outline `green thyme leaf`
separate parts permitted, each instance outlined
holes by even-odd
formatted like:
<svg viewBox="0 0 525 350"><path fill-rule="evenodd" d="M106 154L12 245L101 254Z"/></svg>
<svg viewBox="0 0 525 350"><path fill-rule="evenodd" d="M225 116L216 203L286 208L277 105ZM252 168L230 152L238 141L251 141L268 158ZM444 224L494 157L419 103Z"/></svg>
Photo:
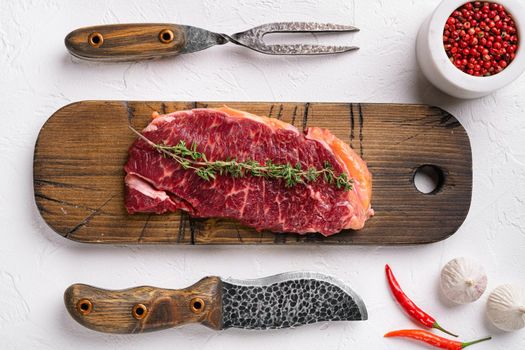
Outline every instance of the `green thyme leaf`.
<svg viewBox="0 0 525 350"><path fill-rule="evenodd" d="M269 159L263 163L250 159L241 162L234 158L229 156L224 160L209 161L204 153L198 151L198 145L193 142L189 148L185 141L181 140L173 146L168 145L164 143L156 144L134 129L130 127L132 131L158 151L165 157L171 158L179 164L183 169L194 171L196 175L206 181L212 181L216 179L217 175L228 175L234 178L239 178L247 176L260 177L277 180L282 180L286 187L292 187L299 184L312 183L318 181L321 177L324 182L337 188L347 191L352 190L353 186L353 179L349 178L347 174L343 172L336 175L332 164L328 161L324 162L324 166L321 170L314 167L303 168L302 164L298 162L294 165L289 163L283 164L277 164Z"/></svg>

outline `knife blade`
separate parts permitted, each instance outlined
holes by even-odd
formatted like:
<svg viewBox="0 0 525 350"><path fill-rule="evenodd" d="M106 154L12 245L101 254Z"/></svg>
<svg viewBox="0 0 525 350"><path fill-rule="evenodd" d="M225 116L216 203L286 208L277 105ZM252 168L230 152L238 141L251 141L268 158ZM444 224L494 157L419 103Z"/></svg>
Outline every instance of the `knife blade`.
<svg viewBox="0 0 525 350"><path fill-rule="evenodd" d="M190 287L178 290L160 288L145 286L121 290L108 290L81 284L74 284L65 291L64 297L66 308L73 318L84 326L97 331L112 333L138 333L159 330L179 326L190 323L198 323L216 330L231 328L256 329L260 330L295 327L317 322L365 320L368 318L366 307L362 300L352 289L336 278L315 272L290 272L263 278L247 280L223 279L213 276L204 278Z"/></svg>

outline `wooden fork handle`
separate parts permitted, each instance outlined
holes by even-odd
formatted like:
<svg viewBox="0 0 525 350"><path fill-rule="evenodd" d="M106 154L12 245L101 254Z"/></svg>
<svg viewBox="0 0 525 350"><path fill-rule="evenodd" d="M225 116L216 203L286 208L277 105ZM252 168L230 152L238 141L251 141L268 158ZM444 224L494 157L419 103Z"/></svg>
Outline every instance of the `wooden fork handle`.
<svg viewBox="0 0 525 350"><path fill-rule="evenodd" d="M199 323L214 329L221 329L222 323L222 281L217 277L206 277L190 287L179 290L162 289L148 286L139 287L121 290L106 290L82 284L74 284L65 291L64 298L66 308L74 319L84 326L97 331L112 333L138 333L164 329L190 323Z"/></svg>
<svg viewBox="0 0 525 350"><path fill-rule="evenodd" d="M105 61L132 61L165 57L179 54L186 44L186 36L183 26L172 24L148 24L125 24L94 26L77 29L67 35L65 39L65 44L70 53L75 56L83 59Z"/></svg>

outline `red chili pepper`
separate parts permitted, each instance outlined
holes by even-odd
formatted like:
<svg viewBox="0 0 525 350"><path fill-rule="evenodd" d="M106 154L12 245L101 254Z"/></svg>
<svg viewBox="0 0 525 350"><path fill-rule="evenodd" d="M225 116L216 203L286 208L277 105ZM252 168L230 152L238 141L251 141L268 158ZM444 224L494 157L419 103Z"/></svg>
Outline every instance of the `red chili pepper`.
<svg viewBox="0 0 525 350"><path fill-rule="evenodd" d="M437 329L452 336L456 337L458 336L444 329L438 324L434 318L426 313L417 306L403 291L395 278L391 269L389 265L385 265L385 270L388 282L390 286L392 292L395 298L405 311L410 316L421 324L427 327Z"/></svg>
<svg viewBox="0 0 525 350"><path fill-rule="evenodd" d="M427 331L421 330L399 330L385 334L384 337L401 337L413 339L424 342L435 347L442 349L455 350L459 350L471 345L481 342L486 341L492 339L489 337L470 342L461 342L444 338L436 335Z"/></svg>

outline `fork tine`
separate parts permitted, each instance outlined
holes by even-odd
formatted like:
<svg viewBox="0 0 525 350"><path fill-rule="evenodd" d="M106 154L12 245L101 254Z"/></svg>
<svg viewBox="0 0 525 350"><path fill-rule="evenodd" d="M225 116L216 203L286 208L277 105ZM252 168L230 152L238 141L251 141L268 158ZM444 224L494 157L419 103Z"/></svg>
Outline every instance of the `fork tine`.
<svg viewBox="0 0 525 350"><path fill-rule="evenodd" d="M304 22L276 22L274 23L270 23L255 27L252 29L258 32L262 35L269 33L303 32L352 32L359 31L359 28L349 25L345 25L326 23Z"/></svg>
<svg viewBox="0 0 525 350"><path fill-rule="evenodd" d="M257 47L256 51L267 54L276 55L318 55L340 53L351 51L360 49L359 47L353 46L329 45L319 45L297 44L288 44L290 45L282 44L277 44L273 45L261 45Z"/></svg>

